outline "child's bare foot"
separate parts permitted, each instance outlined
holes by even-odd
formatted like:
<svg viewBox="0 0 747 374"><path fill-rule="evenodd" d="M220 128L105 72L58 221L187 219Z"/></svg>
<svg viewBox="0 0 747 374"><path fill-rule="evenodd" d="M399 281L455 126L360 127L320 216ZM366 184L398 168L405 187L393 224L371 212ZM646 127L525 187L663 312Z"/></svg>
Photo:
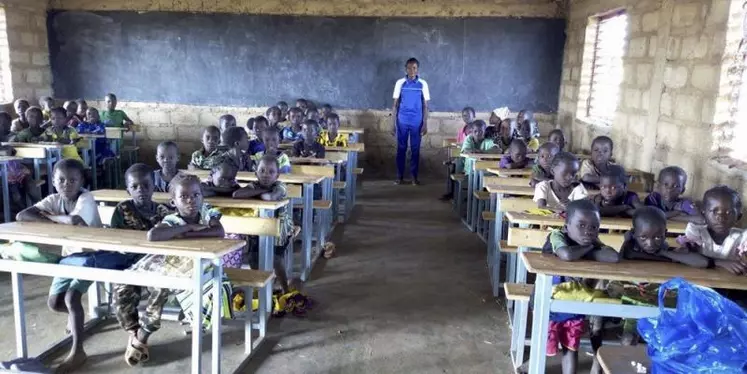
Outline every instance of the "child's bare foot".
<svg viewBox="0 0 747 374"><path fill-rule="evenodd" d="M63 374L70 373L80 368L84 364L87 359L87 356L85 352L81 350L70 353L59 365L54 372L58 374Z"/></svg>

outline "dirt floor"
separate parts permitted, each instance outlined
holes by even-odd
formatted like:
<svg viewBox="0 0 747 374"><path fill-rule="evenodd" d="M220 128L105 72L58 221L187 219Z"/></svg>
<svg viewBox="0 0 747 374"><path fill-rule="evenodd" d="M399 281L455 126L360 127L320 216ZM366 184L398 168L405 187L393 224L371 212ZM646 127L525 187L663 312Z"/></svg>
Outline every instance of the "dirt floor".
<svg viewBox="0 0 747 374"><path fill-rule="evenodd" d="M333 239L337 246L337 257L318 262L305 291L317 301L317 307L304 319L289 317L274 319L269 326L269 338L243 373L377 373L513 373L508 354L510 336L505 309L502 302L491 298L486 263L486 245L474 234L469 232L451 209L451 205L437 201L444 185L437 181L417 187L407 185L395 186L389 181L366 182L359 191L358 205L350 221L336 228ZM84 346L90 357L80 373L189 373L190 338L183 334L184 327L175 322L165 322L163 328L151 338L151 361L141 368L129 368L122 359L127 336L113 321L89 337ZM37 353L64 335L66 317L48 311L45 303L51 279L29 276L24 278L31 355ZM6 328L0 336L0 357L7 359L14 357L13 315L9 275L0 273L0 325ZM243 333L238 328L226 328L223 338L223 370L230 373L241 360L243 351ZM204 367L209 370L209 336L206 336Z"/></svg>

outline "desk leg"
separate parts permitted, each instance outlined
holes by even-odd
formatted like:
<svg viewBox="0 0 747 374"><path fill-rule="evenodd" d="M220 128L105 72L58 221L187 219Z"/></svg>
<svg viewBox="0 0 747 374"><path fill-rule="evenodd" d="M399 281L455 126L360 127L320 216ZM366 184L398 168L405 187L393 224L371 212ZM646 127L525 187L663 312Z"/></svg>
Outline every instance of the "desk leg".
<svg viewBox="0 0 747 374"><path fill-rule="evenodd" d="M552 293L552 276L544 274L537 274L535 285L534 297L534 305L529 370L529 374L543 374L545 371L545 364L549 323L551 297Z"/></svg>
<svg viewBox="0 0 747 374"><path fill-rule="evenodd" d="M28 353L25 318L25 312L23 296L24 295L22 274L15 272L11 273L14 315L16 348L16 355L20 358L28 358Z"/></svg>
<svg viewBox="0 0 747 374"><path fill-rule="evenodd" d="M11 222L10 211L10 199L8 182L8 178L7 163L3 162L2 165L2 184L3 204L4 222L7 223Z"/></svg>
<svg viewBox="0 0 747 374"><path fill-rule="evenodd" d="M481 212L479 212L480 201L473 196L472 201L472 215L470 221L472 226L472 230L480 236L482 235L479 224L481 219ZM477 171L473 170L473 174L475 175L473 183L473 191L480 191L482 187L482 183L483 171Z"/></svg>
<svg viewBox="0 0 747 374"><path fill-rule="evenodd" d="M330 232L332 222L331 218L333 211L332 209L327 209L325 210L321 210L319 216L319 238L318 245L320 250L326 242L328 233ZM322 182L322 196L323 200L328 201L332 200L332 196L333 178L325 178Z"/></svg>
<svg viewBox="0 0 747 374"><path fill-rule="evenodd" d="M338 222L341 212L339 208L340 206L340 189L334 189L333 198L333 222L330 224L334 224ZM335 166L335 179L334 177L335 182L339 182L341 178L342 168L342 163L336 163ZM343 210L342 215L342 220L344 221L345 216Z"/></svg>
<svg viewBox="0 0 747 374"><path fill-rule="evenodd" d="M52 183L53 177L52 173L53 169L53 160L52 160L54 156L51 154L54 153L50 150L47 150L46 164L47 166L47 185L51 195L52 192L53 194L53 185Z"/></svg>
<svg viewBox="0 0 747 374"><path fill-rule="evenodd" d="M274 257L275 237L269 236L259 236L259 270L265 271L274 272ZM265 312L271 312L272 304L268 301L272 299L272 282L269 285L259 292L260 302L260 309L262 309L262 303L264 299ZM262 209L260 212L260 217L265 218L273 218L275 214L275 210L269 209ZM260 323L263 327L265 322L263 318L267 316L260 313ZM292 273L292 269L286 269L286 274L289 278ZM292 243L288 243L288 245L292 245Z"/></svg>
<svg viewBox="0 0 747 374"><path fill-rule="evenodd" d="M354 172L352 175L353 188L352 192L352 201L351 210L352 212L352 207L354 207L356 203L356 198L357 178L357 174ZM358 153L356 152L349 152L349 157L352 161L353 166L353 170L357 168L357 163Z"/></svg>
<svg viewBox="0 0 747 374"><path fill-rule="evenodd" d="M92 180L92 185L94 190L98 189L97 182L97 171L96 148L96 139L90 139L91 143L91 148L90 146L91 152L91 158Z"/></svg>
<svg viewBox="0 0 747 374"><path fill-rule="evenodd" d="M193 272L192 276L193 282L192 289L193 293L192 318L192 338L191 361L191 370L192 374L198 374L201 372L202 336L202 307L203 263L201 259L193 259Z"/></svg>
<svg viewBox="0 0 747 374"><path fill-rule="evenodd" d="M526 283L527 275L527 270L524 263L521 258L520 253L523 252L530 251L531 249L527 247L519 247L517 253L514 257L515 257L514 263L515 269L515 283ZM527 228L530 226L527 224L520 224L519 227L522 228Z"/></svg>
<svg viewBox="0 0 747 374"><path fill-rule="evenodd" d="M500 282L501 270L501 242L500 244L502 233L502 212L500 208L501 196L498 194L491 194L490 206L490 210L496 213L495 220L491 222L490 231L491 229L491 236L490 243L492 243L492 250L489 256L490 264L489 264L491 275L491 284L494 298L495 297L499 296L501 292Z"/></svg>
<svg viewBox="0 0 747 374"><path fill-rule="evenodd" d="M471 219L472 213L472 196L474 177L473 178L474 173L470 172L467 176L467 185L466 208L466 216L464 216L463 221L470 231L472 231ZM471 165L467 165L466 167L471 167ZM460 216L463 213L459 212Z"/></svg>
<svg viewBox="0 0 747 374"><path fill-rule="evenodd" d="M346 197L345 202L346 220L352 212L353 208L353 197L355 190L354 170L356 166L354 162L353 156L354 152L348 152L347 160L346 179Z"/></svg>
<svg viewBox="0 0 747 374"><path fill-rule="evenodd" d="M303 247L302 272L301 277L302 281L307 281L310 275L311 267L312 233L313 235L313 190L314 184L310 183L306 183L303 187L303 194L304 204L302 229L303 243ZM352 204L352 200L348 200L345 204Z"/></svg>
<svg viewBox="0 0 747 374"><path fill-rule="evenodd" d="M220 374L221 370L221 339L222 313L222 297L221 299L223 274L222 263L220 258L213 261L213 285L212 296L213 304L211 320L212 329L211 370L213 374ZM251 303L249 303L249 309L251 309Z"/></svg>

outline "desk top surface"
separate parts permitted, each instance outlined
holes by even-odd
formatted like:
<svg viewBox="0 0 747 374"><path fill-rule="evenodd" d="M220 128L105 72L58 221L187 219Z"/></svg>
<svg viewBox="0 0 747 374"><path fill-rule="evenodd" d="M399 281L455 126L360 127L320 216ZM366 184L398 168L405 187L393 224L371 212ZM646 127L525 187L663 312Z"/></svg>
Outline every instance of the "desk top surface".
<svg viewBox="0 0 747 374"><path fill-rule="evenodd" d="M679 264L648 261L622 261L618 263L604 263L584 260L571 262L563 261L553 255L538 253L524 252L520 254L529 272L540 274L624 281L637 282L663 283L675 277L681 277L695 284L708 287L730 289L747 290L747 277L733 275L721 269L698 269Z"/></svg>
<svg viewBox="0 0 747 374"><path fill-rule="evenodd" d="M532 168L516 169L508 169L492 168L488 168L487 171L496 175L506 177L527 177L531 176L532 172Z"/></svg>
<svg viewBox="0 0 747 374"><path fill-rule="evenodd" d="M285 183L295 184L318 183L323 181L325 177L287 173L285 174L279 174L278 180ZM257 178L255 174L251 172L242 171L237 173L237 181L257 181ZM210 174L210 170L188 170L184 169L179 171L186 174L195 175L202 179L208 178Z"/></svg>
<svg viewBox="0 0 747 374"><path fill-rule="evenodd" d="M342 127L338 128L338 133L345 134L355 133L360 134L362 134L366 131L362 128L359 128Z"/></svg>
<svg viewBox="0 0 747 374"><path fill-rule="evenodd" d="M522 224L552 226L561 226L565 223L564 219L556 215L546 216L524 213L526 212L505 212L507 219L514 224ZM632 227L632 218L618 218L602 217L600 228L615 230L630 230ZM667 226L668 232L677 233L684 233L687 225L685 222L668 221Z"/></svg>
<svg viewBox="0 0 747 374"><path fill-rule="evenodd" d="M512 195L525 196L534 196L535 189L526 185L525 187L519 186L491 185L485 186L488 192L492 193L496 193Z"/></svg>
<svg viewBox="0 0 747 374"><path fill-rule="evenodd" d="M214 207L224 208L259 209L277 209L288 205L289 200L275 201L267 201L256 199L235 199L224 197L210 197L203 200ZM96 201L105 202L120 202L130 198L126 190L101 189L101 190L90 191ZM156 192L153 196L153 201L160 203L167 203L172 199L168 193L160 192Z"/></svg>
<svg viewBox="0 0 747 374"><path fill-rule="evenodd" d="M171 255L195 257L210 259L219 257L244 246L244 241L214 238L198 239L200 238L180 239L157 242L152 242L147 240L146 232L142 231L96 228L45 223L23 222L14 222L10 223L0 224L0 238L8 240L15 240L32 243L71 246L94 249L158 255Z"/></svg>
<svg viewBox="0 0 747 374"><path fill-rule="evenodd" d="M57 143L45 142L33 143L11 142L3 142L2 145L6 145L14 147L40 148L53 149L61 149L64 145Z"/></svg>
<svg viewBox="0 0 747 374"><path fill-rule="evenodd" d="M332 160L324 158L320 158L298 157L289 157L290 162L293 164L321 165L328 165L342 163L345 161L341 159L336 160Z"/></svg>

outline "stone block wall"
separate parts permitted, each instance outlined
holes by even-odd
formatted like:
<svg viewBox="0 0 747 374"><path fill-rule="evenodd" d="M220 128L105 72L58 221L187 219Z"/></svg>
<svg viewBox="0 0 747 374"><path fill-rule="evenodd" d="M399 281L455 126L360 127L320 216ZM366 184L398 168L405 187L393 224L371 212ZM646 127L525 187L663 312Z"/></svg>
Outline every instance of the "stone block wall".
<svg viewBox="0 0 747 374"><path fill-rule="evenodd" d="M726 34L731 24L741 19L741 0L618 0L601 2L588 0L573 1L567 10L568 22L558 118L560 126L571 135L573 149L589 149L592 139L599 135L610 135L615 142L614 156L626 166L656 173L667 165L679 165L689 173L688 189L691 196L698 197L712 185L724 182L740 190L744 183L744 173L732 171L712 160L719 143L715 124L720 122L716 102L729 100L722 87L725 82L725 61L733 49ZM584 95L588 95L588 73L583 71L584 61L590 62L594 33L588 26L594 16L622 8L628 13L628 35L624 62L624 78L620 90L619 101L611 127L585 119Z"/></svg>
<svg viewBox="0 0 747 374"><path fill-rule="evenodd" d="M5 14L5 27L0 34L0 59L1 69L8 69L10 76L10 82L2 81L3 98L27 98L32 104L37 103L39 97L51 95L51 85L52 79L49 61L46 20L48 2L44 0L6 0L0 2ZM7 90L10 90L10 95L6 96ZM3 32L7 37L2 39ZM7 78L7 74L2 77Z"/></svg>
<svg viewBox="0 0 747 374"><path fill-rule="evenodd" d="M178 143L182 165L187 163L191 153L199 148L201 132L206 126L217 125L219 117L224 114L231 114L235 116L239 125L243 125L251 117L263 115L267 108L254 108L178 105L174 104L129 102L122 98L117 108L124 110L133 121L142 126L142 131L137 134L142 161L154 163L156 145L165 140L172 140ZM362 163L367 169L366 174L391 177L395 174L395 162L396 142L391 133L392 125L390 111L358 110L342 110L337 112L341 117L342 126L366 129L362 138L366 145L366 151L360 157ZM423 140L421 148L421 170L428 175L443 172L442 161L447 157L442 145L443 139L455 137L463 125L461 114L436 112L431 114L429 122L429 133ZM554 126L555 114L536 114L541 132L546 135ZM88 105L104 109L104 102L99 100L88 100ZM490 113L478 113L478 117L487 121Z"/></svg>

